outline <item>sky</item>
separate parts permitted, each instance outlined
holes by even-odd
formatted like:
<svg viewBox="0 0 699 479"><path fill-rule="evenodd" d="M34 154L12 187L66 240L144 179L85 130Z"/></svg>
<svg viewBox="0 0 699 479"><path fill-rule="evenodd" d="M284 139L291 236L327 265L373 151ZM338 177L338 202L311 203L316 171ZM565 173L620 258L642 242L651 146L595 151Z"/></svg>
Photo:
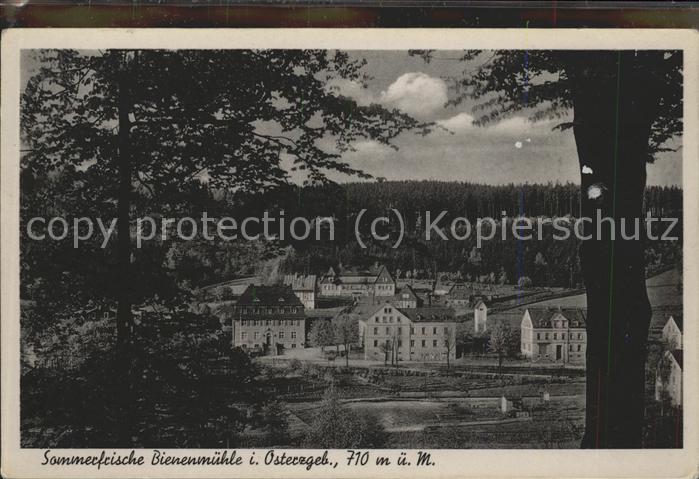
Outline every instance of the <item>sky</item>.
<svg viewBox="0 0 699 479"><path fill-rule="evenodd" d="M364 71L372 78L364 89L357 83L342 80L334 84L340 92L353 98L360 104L379 103L388 107L396 107L421 120L434 121L451 131L436 131L425 137L411 133L402 134L394 141L397 151L373 141L359 141L355 146L356 151L344 154L343 159L353 167L387 180L430 179L477 182L485 184L567 182L579 183L580 175L573 131L551 131L561 120L530 123L523 114L483 127L473 125L473 104L464 103L456 107L444 105L454 95L449 86L451 80L463 74L465 64L457 59L459 51L437 51L433 60L428 63L403 51L356 51L353 56L367 60ZM664 154L653 164L648 164L648 185L681 185L681 149L680 152ZM357 180L338 174L329 174L334 181L343 182Z"/></svg>
<svg viewBox="0 0 699 479"><path fill-rule="evenodd" d="M402 133L393 142L397 150L373 141L358 141L354 146L355 151L344 153L342 159L354 168L388 180L438 180L474 182L486 184L568 182L579 183L578 159L572 130L560 131L551 129L561 120L530 123L522 113L494 124L476 126L471 123L476 115L473 102L466 102L456 106L446 106L447 101L454 96L449 84L462 76L465 68L475 67L459 61L460 51L436 51L430 63L405 51L351 51L351 57L367 61L363 71L370 77L365 89L358 83L342 80L332 84L340 93L352 97L360 104L378 103L388 107L398 108L420 120L435 122L449 131L438 129L426 136L410 133ZM649 185L682 185L681 169L682 163L681 151L664 154L647 167ZM38 66L32 60L32 55L24 54L23 59L23 85ZM340 183L360 180L334 172L328 172L329 178ZM289 171L292 182L303 183L305 173ZM292 160L282 158L282 165L290 169ZM680 145L679 138L672 146Z"/></svg>

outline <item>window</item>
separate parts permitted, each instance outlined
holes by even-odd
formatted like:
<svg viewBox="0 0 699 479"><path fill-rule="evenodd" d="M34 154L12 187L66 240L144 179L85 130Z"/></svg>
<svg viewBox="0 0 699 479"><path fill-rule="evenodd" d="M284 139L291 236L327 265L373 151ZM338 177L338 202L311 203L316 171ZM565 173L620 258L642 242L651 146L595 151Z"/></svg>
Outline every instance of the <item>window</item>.
<svg viewBox="0 0 699 479"><path fill-rule="evenodd" d="M437 347L437 340L433 340L433 347Z"/></svg>
<svg viewBox="0 0 699 479"><path fill-rule="evenodd" d="M402 347L402 340L398 340L398 344L397 342L399 348Z"/></svg>
<svg viewBox="0 0 699 479"><path fill-rule="evenodd" d="M386 313L386 314L390 313L390 308L384 308L384 313Z"/></svg>
<svg viewBox="0 0 699 479"><path fill-rule="evenodd" d="M426 341L424 340L421 341L421 346L424 347L426 346Z"/></svg>
<svg viewBox="0 0 699 479"><path fill-rule="evenodd" d="M571 343L569 346L569 351L573 351L573 346Z"/></svg>
<svg viewBox="0 0 699 479"><path fill-rule="evenodd" d="M261 334L257 331L255 332L254 333L254 339L259 339L260 335Z"/></svg>
<svg viewBox="0 0 699 479"><path fill-rule="evenodd" d="M246 340L247 338L247 334L246 332L242 332L241 334L241 338L242 340Z"/></svg>
<svg viewBox="0 0 699 479"><path fill-rule="evenodd" d="M378 341L376 340L375 339L373 343L374 347L377 347L378 345Z"/></svg>
<svg viewBox="0 0 699 479"><path fill-rule="evenodd" d="M386 334L389 335L390 335L390 327L386 327Z"/></svg>
<svg viewBox="0 0 699 479"><path fill-rule="evenodd" d="M372 334L377 335L378 335L378 328L376 327L374 327L374 333Z"/></svg>
<svg viewBox="0 0 699 479"><path fill-rule="evenodd" d="M278 334L279 339L284 339L285 333L284 331L280 331Z"/></svg>
<svg viewBox="0 0 699 479"><path fill-rule="evenodd" d="M433 327L433 334L437 334L437 328L435 327Z"/></svg>
<svg viewBox="0 0 699 479"><path fill-rule="evenodd" d="M545 333L545 339L549 339L549 333Z"/></svg>
<svg viewBox="0 0 699 479"><path fill-rule="evenodd" d="M426 328L424 327L421 328L421 333L424 335L426 332Z"/></svg>
<svg viewBox="0 0 699 479"><path fill-rule="evenodd" d="M415 334L415 328L413 327L410 328L410 333L411 335Z"/></svg>
<svg viewBox="0 0 699 479"><path fill-rule="evenodd" d="M397 328L397 332L399 335L402 334L402 329L403 328L399 327Z"/></svg>
<svg viewBox="0 0 699 479"><path fill-rule="evenodd" d="M540 333L537 333L537 338L538 340L542 338L541 337Z"/></svg>
<svg viewBox="0 0 699 479"><path fill-rule="evenodd" d="M565 333L562 333L561 337L562 335L562 339L565 339Z"/></svg>
<svg viewBox="0 0 699 479"><path fill-rule="evenodd" d="M296 339L297 337L297 333L296 331L292 331L291 333L291 337L292 339Z"/></svg>
<svg viewBox="0 0 699 479"><path fill-rule="evenodd" d="M413 347L414 347L415 343L415 340L410 340L410 346Z"/></svg>
<svg viewBox="0 0 699 479"><path fill-rule="evenodd" d="M577 351L580 352L581 350L581 346L579 343L577 346Z"/></svg>
<svg viewBox="0 0 699 479"><path fill-rule="evenodd" d="M553 335L553 339L556 340L557 338L557 333L554 332Z"/></svg>
<svg viewBox="0 0 699 479"><path fill-rule="evenodd" d="M296 344L294 343L292 343L291 347L294 348L296 348Z"/></svg>
<svg viewBox="0 0 699 479"><path fill-rule="evenodd" d="M379 321L378 315L376 318L375 316L375 322L378 323Z"/></svg>
<svg viewBox="0 0 699 479"><path fill-rule="evenodd" d="M582 339L582 333L578 333L578 339Z"/></svg>
<svg viewBox="0 0 699 479"><path fill-rule="evenodd" d="M444 327L444 332L445 334L449 334L449 327Z"/></svg>

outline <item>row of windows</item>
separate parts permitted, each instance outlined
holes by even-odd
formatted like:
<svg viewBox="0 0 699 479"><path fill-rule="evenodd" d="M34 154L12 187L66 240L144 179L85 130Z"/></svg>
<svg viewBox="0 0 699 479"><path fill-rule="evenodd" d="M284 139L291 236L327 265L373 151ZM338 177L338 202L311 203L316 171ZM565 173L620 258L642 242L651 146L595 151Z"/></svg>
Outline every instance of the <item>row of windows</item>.
<svg viewBox="0 0 699 479"><path fill-rule="evenodd" d="M239 308L240 314L273 314L292 313L296 313L300 312L300 308L296 306L277 306L273 307L243 307Z"/></svg>
<svg viewBox="0 0 699 479"><path fill-rule="evenodd" d="M273 320L241 320L241 325L244 326L301 326L301 320L279 320L275 319Z"/></svg>
<svg viewBox="0 0 699 479"><path fill-rule="evenodd" d="M436 340L432 340L431 346L435 348L438 347L440 341ZM421 340L421 347L426 348L424 347L428 347L428 343L427 340ZM397 344L398 348L401 348L403 344L402 345L402 340L398 339ZM374 339L373 343L374 347L378 347L379 345L379 341ZM414 340L410 340L410 347L415 347L416 341ZM445 348L447 346L446 342L445 340L444 344Z"/></svg>
<svg viewBox="0 0 699 479"><path fill-rule="evenodd" d="M241 332L241 340L245 340L249 337L247 332ZM253 333L253 338L256 339L260 339L261 335L260 332L257 331ZM279 333L278 331L278 338L280 339L284 339L285 337L285 333L284 331L280 331ZM297 335L296 331L292 331L290 334L291 339L296 339Z"/></svg>
<svg viewBox="0 0 699 479"><path fill-rule="evenodd" d="M580 352L581 350L582 345L580 344L569 344L569 351L575 351ZM522 350L527 351L531 351L530 346L528 343L524 342L522 344Z"/></svg>
<svg viewBox="0 0 699 479"><path fill-rule="evenodd" d="M583 333L577 333L577 339L581 340L582 338L583 340ZM538 340L542 339L542 335L543 334L537 331L537 338ZM566 333L560 333L560 339L566 339ZM558 339L558 333L554 332L553 335L553 339L556 340ZM570 333L569 339L576 339L575 337L575 333ZM543 333L544 335L544 339L550 339L549 337L549 333L547 332L548 333Z"/></svg>
<svg viewBox="0 0 699 479"><path fill-rule="evenodd" d="M440 328L442 329L444 334L449 334L449 327L445 327L441 328L437 327L431 327L431 334L434 335L438 334ZM427 335L430 328L424 327L420 328L420 335ZM385 334L389 335L392 334L392 327L385 327ZM373 335L379 335L379 327L373 327ZM416 334L416 328L411 326L410 331L411 336ZM397 333L398 335L402 334L402 327L397 327Z"/></svg>
<svg viewBox="0 0 699 479"><path fill-rule="evenodd" d="M382 316L380 317L375 315L374 322L379 323L377 322L388 323L393 323L394 321L394 317L392 316ZM401 317L397 317L395 321L399 323L403 321Z"/></svg>

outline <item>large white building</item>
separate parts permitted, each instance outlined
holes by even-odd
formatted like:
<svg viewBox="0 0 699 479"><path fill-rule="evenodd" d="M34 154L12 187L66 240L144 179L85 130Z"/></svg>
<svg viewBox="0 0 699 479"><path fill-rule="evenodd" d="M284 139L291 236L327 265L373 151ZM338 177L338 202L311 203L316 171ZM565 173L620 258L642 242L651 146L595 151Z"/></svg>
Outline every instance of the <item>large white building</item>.
<svg viewBox="0 0 699 479"><path fill-rule="evenodd" d="M373 312L359 322L361 342L364 348L364 358L368 360L384 360L394 358L400 361L444 362L455 358L456 320L452 309L441 307L424 307L400 309L390 303L378 304Z"/></svg>
<svg viewBox="0 0 699 479"><path fill-rule="evenodd" d="M558 308L526 308L521 323L521 354L533 361L548 361L566 363L584 363L586 348L586 310L575 308L564 309Z"/></svg>

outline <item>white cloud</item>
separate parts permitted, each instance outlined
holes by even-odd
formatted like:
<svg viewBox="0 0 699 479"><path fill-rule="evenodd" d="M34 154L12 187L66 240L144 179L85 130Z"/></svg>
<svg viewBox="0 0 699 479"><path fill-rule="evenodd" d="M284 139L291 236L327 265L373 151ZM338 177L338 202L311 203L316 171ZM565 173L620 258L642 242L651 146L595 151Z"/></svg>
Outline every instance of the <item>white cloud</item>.
<svg viewBox="0 0 699 479"><path fill-rule="evenodd" d="M394 106L409 114L417 116L425 116L443 108L447 100L447 87L444 81L420 72L411 72L400 75L380 96L381 102L386 105Z"/></svg>
<svg viewBox="0 0 699 479"><path fill-rule="evenodd" d="M437 124L453 132L460 132L472 128L474 117L466 113L462 112L452 117L442 120L437 121Z"/></svg>
<svg viewBox="0 0 699 479"><path fill-rule="evenodd" d="M490 127L491 131L495 131L505 133L521 133L531 131L534 124L525 118L516 116L516 117L509 118L501 121L495 124Z"/></svg>

